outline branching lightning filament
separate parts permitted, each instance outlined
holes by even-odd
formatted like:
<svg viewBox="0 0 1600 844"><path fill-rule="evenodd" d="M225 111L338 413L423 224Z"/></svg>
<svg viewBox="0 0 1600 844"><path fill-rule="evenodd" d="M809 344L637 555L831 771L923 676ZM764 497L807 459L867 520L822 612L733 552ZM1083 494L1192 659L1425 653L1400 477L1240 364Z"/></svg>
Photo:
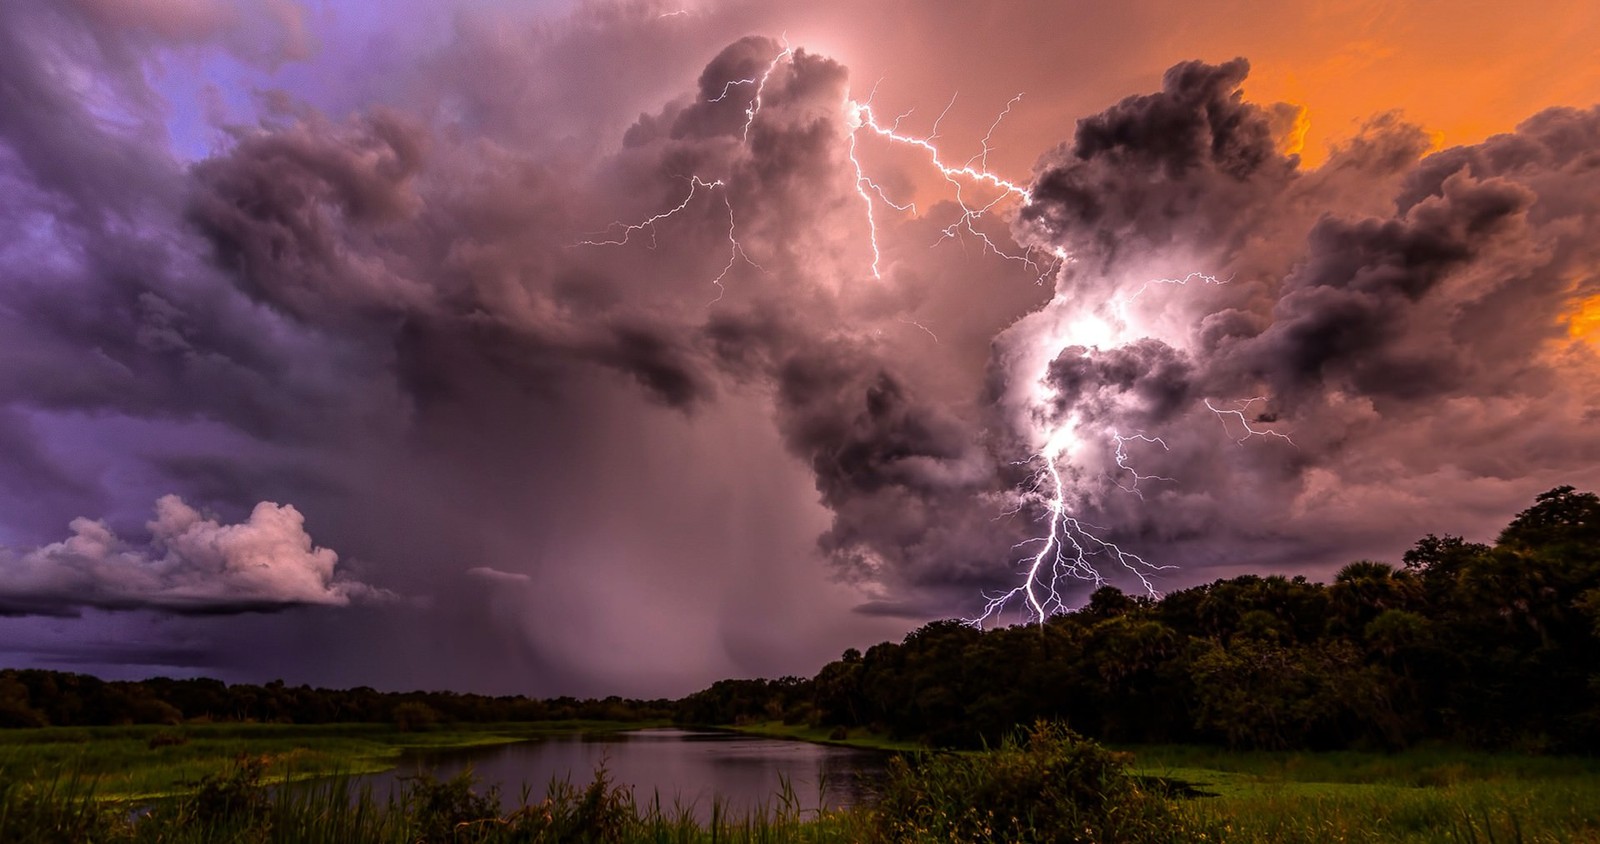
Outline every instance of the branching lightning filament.
<svg viewBox="0 0 1600 844"><path fill-rule="evenodd" d="M619 232L608 239L588 239L579 241L573 245L588 246L621 246L629 244L635 235L648 231L650 238L649 248L657 248L657 225L684 211L692 203L698 191L719 191L728 215L728 225L727 236L729 244L728 260L719 273L711 282L718 287L719 293L714 302L720 300L725 290L724 281L737 263L741 260L760 271L762 267L749 257L737 237L737 225L731 201L727 198L727 184L721 179L709 181L693 175L689 178L690 190L680 203L670 209L633 224L614 222L607 228L606 233Z"/></svg>
<svg viewBox="0 0 1600 844"><path fill-rule="evenodd" d="M1118 486L1144 500L1144 495L1138 484L1144 481L1154 481L1177 482L1174 478L1158 475L1149 475L1141 474L1129 465L1125 448L1128 442L1139 442L1158 445L1165 451L1170 450L1164 440L1159 437L1152 437L1142 434L1123 436L1113 430L1112 437L1116 444L1114 456L1117 466L1132 479L1125 485L1119 477L1116 481Z"/></svg>
<svg viewBox="0 0 1600 844"><path fill-rule="evenodd" d="M1258 396L1236 401L1237 409L1219 408L1208 399L1204 400L1206 407L1219 417L1226 431L1227 427L1226 417L1236 418L1245 434L1237 438L1236 442L1241 445L1247 440L1255 436L1277 438L1294 445L1293 441L1288 435L1267 429L1259 429L1252 426L1246 412L1253 403L1267 401L1267 396ZM1260 422L1274 421L1258 416L1255 421Z"/></svg>
<svg viewBox="0 0 1600 844"><path fill-rule="evenodd" d="M859 134L865 130L889 143L917 148L952 187L961 216L944 228L939 242L965 234L977 238L988 252L1021 264L1038 274L1036 281L1040 284L1069 258L1059 249L1051 250L1045 260L1036 260L1032 247L1019 254L1002 248L974 225L976 220L1007 201L1026 202L1032 197L1027 187L988 171L988 159L993 150L993 137L1001 122L1021 99L1020 93L1007 102L982 139L980 151L961 165L948 164L935 141L939 135L938 127L955 102L953 97L936 119L928 136L919 137L903 133L898 126L911 112L904 112L887 125L879 121L871 106L872 95L863 103L847 97L843 108L848 129L847 153L854 170L854 188L865 206L866 228L872 256L870 271L874 279L882 279L882 257L874 196L899 212L916 214L915 203L900 203L890 199L884 188L869 176L857 154ZM649 230L652 249L656 244L656 224L683 211L693 201L698 190L722 189L729 216L729 261L713 281L721 292L728 273L741 260L759 269L738 240L732 206L726 195L727 186L721 179L709 180L694 174L690 192L678 206L634 224L613 223L607 232L620 231L620 236L580 241L578 245L613 246L628 244L633 235ZM751 88L740 136L746 143L762 109L769 80L787 62L791 62L796 52L784 35L783 46L759 75L725 81L717 95L704 100L709 103L725 101L738 89ZM975 186L993 194L986 201L970 204L965 191Z"/></svg>

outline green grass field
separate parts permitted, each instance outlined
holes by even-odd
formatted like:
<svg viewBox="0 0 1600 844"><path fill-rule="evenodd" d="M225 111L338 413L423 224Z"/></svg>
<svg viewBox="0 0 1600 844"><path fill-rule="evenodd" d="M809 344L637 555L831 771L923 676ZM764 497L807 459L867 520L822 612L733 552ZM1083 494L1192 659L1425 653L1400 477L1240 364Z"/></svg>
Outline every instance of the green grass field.
<svg viewBox="0 0 1600 844"><path fill-rule="evenodd" d="M1329 752L1319 753L1230 752L1212 748L1179 746L1122 748L1132 754L1134 774L1180 780L1214 796L1182 801L1183 812L1218 829L1231 842L1600 842L1600 759L1481 753L1441 747L1422 747L1398 753Z"/></svg>
<svg viewBox="0 0 1600 844"><path fill-rule="evenodd" d="M164 727L145 726L0 730L0 772L17 779L60 778L64 771L93 781L95 794L104 799L145 798L174 795L202 777L223 773L241 754L268 759L268 781L378 772L392 768L404 750L423 748L456 748L524 741L550 735L635 729L660 724L567 721L453 726L406 733L384 724L282 725L272 724L211 724Z"/></svg>

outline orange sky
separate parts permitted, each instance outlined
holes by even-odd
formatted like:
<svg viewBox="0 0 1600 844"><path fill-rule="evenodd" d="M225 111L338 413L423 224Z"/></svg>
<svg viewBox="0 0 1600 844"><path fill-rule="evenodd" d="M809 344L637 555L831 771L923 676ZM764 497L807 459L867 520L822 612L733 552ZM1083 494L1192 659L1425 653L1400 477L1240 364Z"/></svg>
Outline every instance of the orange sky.
<svg viewBox="0 0 1600 844"><path fill-rule="evenodd" d="M1289 101L1308 107L1311 121L1305 156L1310 165L1324 160L1328 143L1352 135L1367 118L1397 109L1448 144L1476 142L1552 105L1588 106L1600 102L1600 62L1593 57L1600 40L1600 4L1589 0L1542 0L1521 11L1504 2L1341 0L1271 3L1254 0L1134 0L1115 4L1028 0L976 4L962 0L832 0L796 9L754 4L731 16L748 31L785 31L794 43L842 59L864 89L880 79L880 101L896 111L916 106L915 120L931 120L951 94L960 94L943 136L954 140L981 133L1012 94L1027 92L1023 105L1012 113L999 137L1001 163L1025 172L1040 151L1069 136L1072 122L1128 95L1155 90L1164 69L1187 58L1220 61L1243 55L1253 63L1245 93L1255 102Z"/></svg>
<svg viewBox="0 0 1600 844"><path fill-rule="evenodd" d="M1444 145L1466 144L1511 128L1536 111L1555 105L1587 106L1600 101L1600 63L1594 56L1600 40L1600 4L1589 2L1540 2L1536 11L1514 12L1506 3L1384 2L1380 0L1325 0L1308 6L1315 10L1292 21L1290 39L1262 38L1271 21L1238 35L1239 51L1251 57L1255 67L1249 89L1254 99L1291 101L1308 106L1312 123L1305 157L1313 164L1324 157L1327 142L1345 136L1372 114L1395 108L1438 135Z"/></svg>

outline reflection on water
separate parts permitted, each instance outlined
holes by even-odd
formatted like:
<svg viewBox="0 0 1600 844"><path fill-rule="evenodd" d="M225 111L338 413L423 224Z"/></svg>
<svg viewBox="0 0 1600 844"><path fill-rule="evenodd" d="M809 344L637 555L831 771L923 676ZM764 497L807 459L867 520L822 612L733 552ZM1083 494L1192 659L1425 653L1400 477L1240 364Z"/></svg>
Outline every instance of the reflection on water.
<svg viewBox="0 0 1600 844"><path fill-rule="evenodd" d="M579 788L590 783L602 761L614 784L632 787L639 807L648 806L656 796L669 815L676 805L691 810L701 822L710 818L713 795L736 815L764 806L775 807L783 781L790 783L801 810L809 812L821 807L840 809L870 796L885 770L886 756L874 751L759 738L739 734L668 729L561 736L522 743L446 751L427 751L405 755L395 770L368 778L380 798L402 778L424 769L440 777L452 776L470 765L483 789L497 784L506 803L518 801L526 784L531 802L544 798L551 779L568 779Z"/></svg>

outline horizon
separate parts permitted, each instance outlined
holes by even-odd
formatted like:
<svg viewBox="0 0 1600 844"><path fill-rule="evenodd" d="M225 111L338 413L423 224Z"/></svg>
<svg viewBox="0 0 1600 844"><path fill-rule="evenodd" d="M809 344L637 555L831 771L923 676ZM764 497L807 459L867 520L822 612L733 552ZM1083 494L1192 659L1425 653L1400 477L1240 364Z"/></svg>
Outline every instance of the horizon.
<svg viewBox="0 0 1600 844"><path fill-rule="evenodd" d="M51 8L0 8L0 173L10 231L0 275L0 666L297 685L581 697L679 698L725 677L809 676L828 661L946 617L1012 625L1073 609L1101 582L1152 596L1245 573L1325 578L1355 560L1393 561L1426 533L1485 541L1547 488L1600 488L1600 173L1590 161L1600 142L1600 9L1572 1L1523 15L1353 2L1307 10L1145 0L1107 11L1083 4L588 2L401 4L223 0L145 4L78 0Z"/></svg>

